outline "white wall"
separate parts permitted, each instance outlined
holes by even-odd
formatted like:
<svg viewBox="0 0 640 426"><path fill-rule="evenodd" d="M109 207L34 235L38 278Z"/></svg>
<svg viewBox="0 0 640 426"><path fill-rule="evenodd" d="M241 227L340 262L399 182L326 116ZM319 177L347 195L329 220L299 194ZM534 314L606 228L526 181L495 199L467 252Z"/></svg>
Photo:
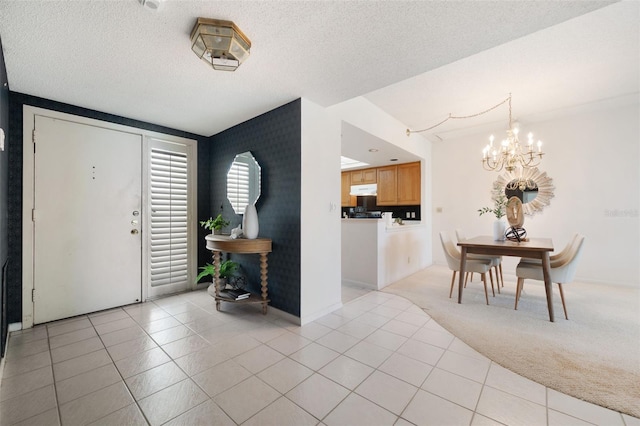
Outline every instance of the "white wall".
<svg viewBox="0 0 640 426"><path fill-rule="evenodd" d="M333 116L325 109L305 99L302 99L301 136L301 192L301 325L309 322L341 306L341 268L340 223L341 183L340 179L341 123L339 119Z"/></svg>
<svg viewBox="0 0 640 426"><path fill-rule="evenodd" d="M387 227L384 220L368 219L342 219L342 283L350 283L379 290L399 280L409 276L429 266L426 262L423 249L427 227L422 223L409 223L403 226L395 226Z"/></svg>
<svg viewBox="0 0 640 426"><path fill-rule="evenodd" d="M522 125L522 132L533 131L544 143L545 155L539 169L547 172L555 185L555 196L541 214L526 216L524 225L530 237L552 237L556 251L561 250L569 241L574 232L586 235L584 251L576 275L577 280L640 286L640 230L639 208L640 186L640 113L636 95L634 104L614 107L594 106L589 112L575 112L562 118ZM478 216L477 209L491 205L490 195L491 185L499 174L483 170L481 162L481 152L489 135L484 133L433 143L433 237L434 263L445 264L438 233L443 230L453 233L456 228L462 228L468 236L491 233L493 217L489 215ZM505 259L504 274L513 274L518 259ZM444 209L441 213L434 213L437 207Z"/></svg>
<svg viewBox="0 0 640 426"><path fill-rule="evenodd" d="M387 114L363 97L357 97L327 109L345 121L375 136L416 155L421 158L422 170L421 168L422 186L421 221L426 227L424 239L421 243L422 254L421 263L428 265L432 264L432 244L431 240L432 228L432 198L431 194L432 186L432 163L431 142L418 134L412 134L409 138L406 134L406 125Z"/></svg>

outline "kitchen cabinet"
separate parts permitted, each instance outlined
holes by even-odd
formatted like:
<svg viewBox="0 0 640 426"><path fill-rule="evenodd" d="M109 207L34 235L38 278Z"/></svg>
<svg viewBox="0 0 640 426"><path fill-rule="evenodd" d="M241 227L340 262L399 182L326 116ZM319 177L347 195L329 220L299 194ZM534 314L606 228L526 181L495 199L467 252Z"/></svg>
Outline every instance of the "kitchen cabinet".
<svg viewBox="0 0 640 426"><path fill-rule="evenodd" d="M365 169L353 171L351 173L351 185L370 184L375 184L377 181L377 168L371 168L369 169Z"/></svg>
<svg viewBox="0 0 640 426"><path fill-rule="evenodd" d="M350 195L350 186L352 185L377 183L377 206L384 206L421 205L421 167L420 162L412 162L403 164L358 170L349 172L342 172L341 178L341 205L344 207L351 207L356 206L357 198Z"/></svg>
<svg viewBox="0 0 640 426"><path fill-rule="evenodd" d="M421 202L421 171L420 162L401 164L397 166L397 205L419 205Z"/></svg>
<svg viewBox="0 0 640 426"><path fill-rule="evenodd" d="M378 167L378 180L377 205L382 206L420 205L421 201L421 173L420 162L402 164L395 166Z"/></svg>
<svg viewBox="0 0 640 426"><path fill-rule="evenodd" d="M351 178L351 172L341 172L341 207L355 207L357 202L356 196L350 196Z"/></svg>
<svg viewBox="0 0 640 426"><path fill-rule="evenodd" d="M377 181L378 185L377 194L377 205L382 206L397 205L397 166L393 166L379 167L377 170Z"/></svg>

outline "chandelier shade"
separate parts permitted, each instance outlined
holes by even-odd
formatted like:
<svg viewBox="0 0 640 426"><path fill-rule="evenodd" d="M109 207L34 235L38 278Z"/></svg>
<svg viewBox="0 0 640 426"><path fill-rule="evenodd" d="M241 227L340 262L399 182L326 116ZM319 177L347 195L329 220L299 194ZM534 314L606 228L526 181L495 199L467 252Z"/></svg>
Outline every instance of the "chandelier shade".
<svg viewBox="0 0 640 426"><path fill-rule="evenodd" d="M191 33L191 43L193 52L202 60L211 66L216 70L231 71L235 71L248 57L250 53L251 42L233 22L221 20L202 18L198 18L196 23Z"/></svg>

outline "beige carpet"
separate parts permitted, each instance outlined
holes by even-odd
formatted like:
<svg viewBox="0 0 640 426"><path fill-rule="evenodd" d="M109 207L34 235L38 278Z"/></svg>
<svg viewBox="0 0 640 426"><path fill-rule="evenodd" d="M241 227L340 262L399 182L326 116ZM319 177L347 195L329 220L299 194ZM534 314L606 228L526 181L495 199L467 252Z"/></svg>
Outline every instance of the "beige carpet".
<svg viewBox="0 0 640 426"><path fill-rule="evenodd" d="M569 318L565 320L557 287L554 283L555 323L549 322L543 283L535 281L526 281L517 311L514 311L515 277L505 276L505 288L494 298L490 296L490 306L486 306L482 284L477 274L464 291L462 304L457 304L457 279L452 299L448 299L451 273L446 267L433 266L386 287L383 291L403 296L422 308L441 325L463 341L498 364L548 387L575 397L640 418L640 291L636 288L579 283L564 285Z"/></svg>

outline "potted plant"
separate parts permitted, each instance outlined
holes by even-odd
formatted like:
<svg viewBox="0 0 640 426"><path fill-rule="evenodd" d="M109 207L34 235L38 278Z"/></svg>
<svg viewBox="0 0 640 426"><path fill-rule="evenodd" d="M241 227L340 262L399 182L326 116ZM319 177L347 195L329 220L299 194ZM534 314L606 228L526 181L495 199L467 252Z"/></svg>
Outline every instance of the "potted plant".
<svg viewBox="0 0 640 426"><path fill-rule="evenodd" d="M237 271L239 264L231 260L226 260L222 262L221 261L219 274L220 282L220 288L223 289L226 285L227 279L233 275ZM196 283L202 278L206 276L211 276L213 279L215 276L215 270L214 265L208 263L204 267L200 267L201 271L196 278Z"/></svg>
<svg viewBox="0 0 640 426"><path fill-rule="evenodd" d="M210 217L210 218L204 221L200 221L200 225L205 229L211 230L213 234L220 234L222 229L223 228L229 225L230 222L224 219L221 213L214 219Z"/></svg>
<svg viewBox="0 0 640 426"><path fill-rule="evenodd" d="M502 219L506 213L507 198L502 187L498 182L494 182L491 194L492 192L493 207L484 207L478 210L480 216L486 213L493 213L496 218L496 220L493 225L493 237L495 241L503 241L506 228L506 223Z"/></svg>

